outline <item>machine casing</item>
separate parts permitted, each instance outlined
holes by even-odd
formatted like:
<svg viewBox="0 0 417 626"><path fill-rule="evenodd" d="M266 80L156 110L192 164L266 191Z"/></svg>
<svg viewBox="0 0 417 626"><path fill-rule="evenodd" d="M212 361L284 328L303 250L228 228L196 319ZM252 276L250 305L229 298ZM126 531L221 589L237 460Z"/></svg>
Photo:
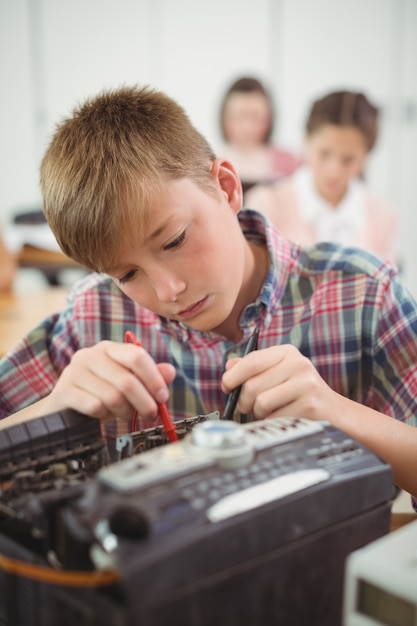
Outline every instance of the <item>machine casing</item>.
<svg viewBox="0 0 417 626"><path fill-rule="evenodd" d="M341 623L345 564L348 554L389 532L391 502L396 494L390 467L355 441L328 424L288 418L279 418L241 425L223 421L199 424L180 442L155 448L102 468L82 482L78 493L69 497L67 490L54 491L53 518L59 520L59 536L65 535L65 550L60 543L54 548L65 567L77 568L76 556L84 567L110 567L120 572L120 582L108 588L88 590L48 585L21 577L1 575L3 624L31 626L95 626L166 626L336 626ZM5 528L0 529L0 553L25 561L45 563L45 556Z"/></svg>

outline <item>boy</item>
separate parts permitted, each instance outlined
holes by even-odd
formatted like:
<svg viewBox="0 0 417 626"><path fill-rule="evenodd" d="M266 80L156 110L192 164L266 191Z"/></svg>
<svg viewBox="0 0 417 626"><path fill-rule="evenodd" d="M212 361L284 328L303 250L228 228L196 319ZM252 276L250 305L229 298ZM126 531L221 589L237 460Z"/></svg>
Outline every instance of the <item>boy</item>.
<svg viewBox="0 0 417 626"><path fill-rule="evenodd" d="M242 186L232 164L215 156L205 139L195 130L183 110L166 95L147 88L125 87L90 99L58 127L41 165L41 183L46 217L65 254L95 272L73 289L67 308L32 331L0 362L0 415L5 425L70 407L106 422L107 436L114 436L116 427L130 419L136 409L146 425L157 417L157 402L167 402L174 419L223 409L227 393L243 383L238 409L259 419L275 414L327 420L362 442L392 465L397 485L417 496L417 431L414 427L417 408L417 305L403 286L395 269L365 252L324 244L304 248L292 244L256 211L242 211ZM255 327L259 328L259 349L239 360ZM127 330L133 331L144 348L123 341Z"/></svg>

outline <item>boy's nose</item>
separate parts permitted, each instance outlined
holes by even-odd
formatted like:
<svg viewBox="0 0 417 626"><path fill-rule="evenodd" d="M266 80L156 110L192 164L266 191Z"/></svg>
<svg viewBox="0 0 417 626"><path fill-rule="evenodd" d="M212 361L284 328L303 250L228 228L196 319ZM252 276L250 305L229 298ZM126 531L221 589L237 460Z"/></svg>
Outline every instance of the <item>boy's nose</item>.
<svg viewBox="0 0 417 626"><path fill-rule="evenodd" d="M172 276L164 275L165 276L160 276L158 280L153 283L154 288L158 298L162 302L175 302L180 294L185 290L185 285L184 281L182 281Z"/></svg>

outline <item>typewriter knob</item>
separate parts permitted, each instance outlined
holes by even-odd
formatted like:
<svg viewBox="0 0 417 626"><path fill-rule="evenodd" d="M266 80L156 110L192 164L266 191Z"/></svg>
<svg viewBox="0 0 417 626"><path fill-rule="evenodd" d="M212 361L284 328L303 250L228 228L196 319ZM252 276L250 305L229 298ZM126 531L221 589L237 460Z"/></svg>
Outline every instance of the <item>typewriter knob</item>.
<svg viewBox="0 0 417 626"><path fill-rule="evenodd" d="M227 467L243 465L249 462L253 455L253 451L247 440L245 429L241 425L231 421L223 421L208 421L195 426L190 435L189 444L203 450L220 464Z"/></svg>
<svg viewBox="0 0 417 626"><path fill-rule="evenodd" d="M194 445L204 448L215 449L224 449L239 448L245 441L245 430L238 424L231 421L208 421L201 424L196 425L192 432L192 437Z"/></svg>
<svg viewBox="0 0 417 626"><path fill-rule="evenodd" d="M149 520L143 512L135 507L126 505L117 507L110 515L109 526L112 533L119 538L122 538L132 540L138 540L147 538L150 533L150 524Z"/></svg>

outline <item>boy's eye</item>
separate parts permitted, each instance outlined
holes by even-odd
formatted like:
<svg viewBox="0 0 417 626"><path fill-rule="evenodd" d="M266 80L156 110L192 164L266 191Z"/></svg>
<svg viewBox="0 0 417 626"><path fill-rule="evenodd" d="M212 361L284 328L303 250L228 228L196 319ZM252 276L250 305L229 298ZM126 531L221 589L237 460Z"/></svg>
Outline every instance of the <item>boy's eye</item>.
<svg viewBox="0 0 417 626"><path fill-rule="evenodd" d="M136 273L136 270L130 270L130 271L120 278L119 279L119 283L122 285L126 283L134 277Z"/></svg>
<svg viewBox="0 0 417 626"><path fill-rule="evenodd" d="M185 242L186 238L186 233L184 230L178 237L164 246L162 250L167 251L178 248ZM137 273L138 269L132 269L124 275L118 279L119 284L122 285L128 282L134 278Z"/></svg>
<svg viewBox="0 0 417 626"><path fill-rule="evenodd" d="M176 238L176 239L169 243L164 246L164 250L168 250L180 247L184 242L186 238L186 233L187 232L183 231L180 236Z"/></svg>

